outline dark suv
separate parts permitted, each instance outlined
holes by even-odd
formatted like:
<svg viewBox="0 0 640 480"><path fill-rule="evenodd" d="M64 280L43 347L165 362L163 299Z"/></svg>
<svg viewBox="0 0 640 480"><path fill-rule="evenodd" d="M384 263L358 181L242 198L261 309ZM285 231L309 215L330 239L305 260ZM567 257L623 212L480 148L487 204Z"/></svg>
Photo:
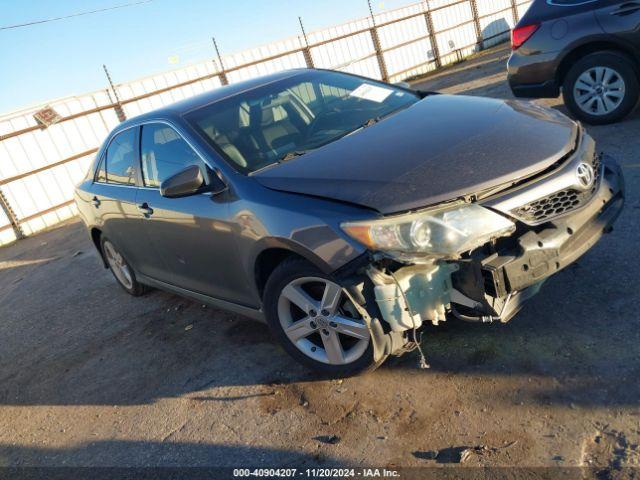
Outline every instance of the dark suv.
<svg viewBox="0 0 640 480"><path fill-rule="evenodd" d="M508 79L513 93L518 97L557 97L562 90L565 103L571 112L579 119L592 124L605 124L621 120L634 109L638 100L638 76L640 72L640 2L616 0L534 0L531 6L512 32L512 44L513 52L508 63Z"/></svg>

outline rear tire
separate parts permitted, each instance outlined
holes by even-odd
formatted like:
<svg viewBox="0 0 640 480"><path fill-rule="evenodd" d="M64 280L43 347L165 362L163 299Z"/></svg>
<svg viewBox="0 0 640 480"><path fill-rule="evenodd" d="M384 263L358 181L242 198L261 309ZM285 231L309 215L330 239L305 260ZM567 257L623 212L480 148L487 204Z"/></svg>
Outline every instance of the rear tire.
<svg viewBox="0 0 640 480"><path fill-rule="evenodd" d="M346 377L373 370L383 363L387 356L376 362L374 358L372 337L367 326L336 282L304 259L298 258L290 258L282 262L273 272L267 281L264 292L263 301L266 319L274 335L287 353L300 363L324 375L334 377Z"/></svg>
<svg viewBox="0 0 640 480"><path fill-rule="evenodd" d="M565 104L575 117L587 123L597 125L613 123L626 117L635 107L638 101L639 93L638 79L633 65L633 61L624 54L613 51L601 51L587 55L576 62L569 70L564 80L563 87L563 93Z"/></svg>
<svg viewBox="0 0 640 480"><path fill-rule="evenodd" d="M148 291L148 287L138 282L134 271L114 244L106 237L102 236L101 241L101 251L105 261L117 282L126 292L133 296L140 296L144 294Z"/></svg>

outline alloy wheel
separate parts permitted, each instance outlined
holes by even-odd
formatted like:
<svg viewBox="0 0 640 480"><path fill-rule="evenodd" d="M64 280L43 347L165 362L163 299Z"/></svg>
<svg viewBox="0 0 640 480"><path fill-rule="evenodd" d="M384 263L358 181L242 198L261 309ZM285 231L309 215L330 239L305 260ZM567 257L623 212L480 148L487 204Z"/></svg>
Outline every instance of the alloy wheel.
<svg viewBox="0 0 640 480"><path fill-rule="evenodd" d="M317 277L302 277L291 282L282 289L278 302L278 318L287 338L303 353L314 360L331 365L342 365L354 362L360 358L367 349L370 339L370 333L367 326L338 284L326 279Z"/></svg>
<svg viewBox="0 0 640 480"><path fill-rule="evenodd" d="M610 67L598 66L589 69L582 73L575 82L573 94L577 105L580 109L589 114L599 116L609 114L618 108L624 99L625 95L625 83L623 77L614 69Z"/></svg>
<svg viewBox="0 0 640 480"><path fill-rule="evenodd" d="M106 258L110 268L115 276L126 289L131 290L133 287L133 278L129 267L120 253L119 253L111 242L105 241L103 245Z"/></svg>

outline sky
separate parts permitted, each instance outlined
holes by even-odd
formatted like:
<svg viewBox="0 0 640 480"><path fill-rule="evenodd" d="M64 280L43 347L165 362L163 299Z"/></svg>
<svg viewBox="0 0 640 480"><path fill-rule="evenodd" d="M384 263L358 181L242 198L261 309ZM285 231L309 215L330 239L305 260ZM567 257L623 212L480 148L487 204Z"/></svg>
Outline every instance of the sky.
<svg viewBox="0 0 640 480"><path fill-rule="evenodd" d="M367 16L369 12L366 0L147 0L143 3L134 4L144 0L0 0L0 113L74 94L79 94L104 88L108 85L101 65L107 64L114 82L118 83L196 62L214 56L211 37L215 36L222 54L235 52L299 34L298 16L302 17L307 32ZM132 5L111 10L17 28L5 28L10 26L117 6L126 4ZM416 0L372 0L372 7L375 13L412 3Z"/></svg>

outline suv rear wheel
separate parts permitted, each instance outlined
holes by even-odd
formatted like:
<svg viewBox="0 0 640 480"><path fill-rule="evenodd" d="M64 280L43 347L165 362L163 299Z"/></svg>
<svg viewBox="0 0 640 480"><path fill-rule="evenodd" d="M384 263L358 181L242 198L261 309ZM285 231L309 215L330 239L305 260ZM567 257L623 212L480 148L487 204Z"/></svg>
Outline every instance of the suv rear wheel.
<svg viewBox="0 0 640 480"><path fill-rule="evenodd" d="M342 289L334 280L303 259L293 258L286 260L277 267L268 279L264 293L264 305L267 321L272 331L283 347L294 359L312 369L331 376L348 376L374 369L384 361L375 362L371 334L368 327Z"/></svg>
<svg viewBox="0 0 640 480"><path fill-rule="evenodd" d="M638 80L631 60L623 54L611 51L603 51L590 54L582 58L574 64L566 75L563 86L563 94L566 105L577 118L591 124L607 124L620 120L629 114L637 104L639 93Z"/></svg>

